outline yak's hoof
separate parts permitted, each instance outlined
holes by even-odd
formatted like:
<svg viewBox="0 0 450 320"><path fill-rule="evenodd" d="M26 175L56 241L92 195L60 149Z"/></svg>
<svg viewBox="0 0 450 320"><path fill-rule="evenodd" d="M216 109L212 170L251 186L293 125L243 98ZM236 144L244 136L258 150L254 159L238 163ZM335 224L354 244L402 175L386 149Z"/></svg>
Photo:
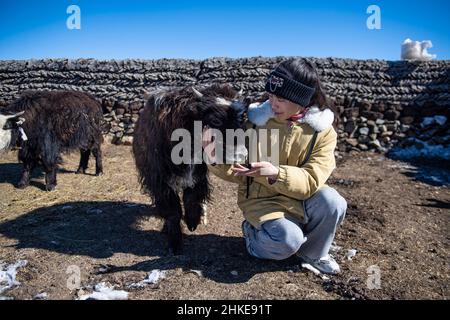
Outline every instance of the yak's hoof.
<svg viewBox="0 0 450 320"><path fill-rule="evenodd" d="M19 182L17 186L18 189L24 189L29 186L29 183L21 182Z"/></svg>
<svg viewBox="0 0 450 320"><path fill-rule="evenodd" d="M48 192L53 191L56 189L56 185L50 184L52 185L46 185L46 191L50 191Z"/></svg>
<svg viewBox="0 0 450 320"><path fill-rule="evenodd" d="M79 169L74 173L77 174L85 174L86 173L85 169Z"/></svg>
<svg viewBox="0 0 450 320"><path fill-rule="evenodd" d="M194 232L196 230L197 226L188 226L188 230L192 232Z"/></svg>
<svg viewBox="0 0 450 320"><path fill-rule="evenodd" d="M97 176L103 176L103 172L101 170L100 172L96 172L95 176L99 177Z"/></svg>
<svg viewBox="0 0 450 320"><path fill-rule="evenodd" d="M200 221L200 219L196 217L197 218L191 218L185 219L185 222L188 228L188 230L192 232L196 230L198 225L199 225Z"/></svg>

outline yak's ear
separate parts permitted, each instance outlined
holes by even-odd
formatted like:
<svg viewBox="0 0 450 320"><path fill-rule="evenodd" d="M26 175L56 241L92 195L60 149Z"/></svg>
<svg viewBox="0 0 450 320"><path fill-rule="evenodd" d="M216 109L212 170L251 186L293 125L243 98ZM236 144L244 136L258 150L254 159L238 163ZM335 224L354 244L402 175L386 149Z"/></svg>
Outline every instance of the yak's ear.
<svg viewBox="0 0 450 320"><path fill-rule="evenodd" d="M141 93L145 100L148 100L151 96L151 92L147 91L149 90L143 89L142 88Z"/></svg>
<svg viewBox="0 0 450 320"><path fill-rule="evenodd" d="M19 117L18 118L14 118L16 122L16 125L20 126L26 121L25 118Z"/></svg>
<svg viewBox="0 0 450 320"><path fill-rule="evenodd" d="M14 128L21 125L25 122L25 118L19 117L24 114L24 111L11 115L7 115L7 116L0 115L3 119L3 129L7 130L10 129Z"/></svg>

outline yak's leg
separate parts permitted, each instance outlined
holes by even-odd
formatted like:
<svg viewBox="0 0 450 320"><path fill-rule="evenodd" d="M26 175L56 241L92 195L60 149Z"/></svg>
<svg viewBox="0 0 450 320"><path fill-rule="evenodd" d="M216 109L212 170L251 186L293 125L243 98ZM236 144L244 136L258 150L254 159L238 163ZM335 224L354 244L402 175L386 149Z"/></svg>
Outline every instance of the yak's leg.
<svg viewBox="0 0 450 320"><path fill-rule="evenodd" d="M78 169L77 168L76 174L80 174L81 173L85 174L88 167L89 158L91 151L88 149L80 149L80 161Z"/></svg>
<svg viewBox="0 0 450 320"><path fill-rule="evenodd" d="M163 231L167 234L169 246L170 250L175 254L181 249L182 239L181 225L180 225L182 214L182 210L179 196L171 189L167 185L167 190L160 190L160 194L155 197L155 204L159 214L165 221Z"/></svg>
<svg viewBox="0 0 450 320"><path fill-rule="evenodd" d="M102 156L102 152L100 146L92 148L92 152L96 160L96 176L101 176L103 173Z"/></svg>
<svg viewBox="0 0 450 320"><path fill-rule="evenodd" d="M44 163L45 177L46 191L51 191L55 190L57 183L57 171L58 167L56 163L52 164Z"/></svg>
<svg viewBox="0 0 450 320"><path fill-rule="evenodd" d="M36 165L34 161L30 160L27 160L23 162L23 168L22 175L21 179L18 184L17 187L21 189L25 188L28 186L29 186L30 181L30 177L32 173L32 172Z"/></svg>
<svg viewBox="0 0 450 320"><path fill-rule="evenodd" d="M197 182L193 188L188 188L184 190L183 196L184 210L185 212L184 219L187 226L190 231L195 231L195 230L200 222L202 217L206 214L205 209L206 208L205 203L208 198L209 190L209 186L207 178L206 177Z"/></svg>
<svg viewBox="0 0 450 320"><path fill-rule="evenodd" d="M21 178L17 186L17 187L21 189L25 188L29 185L30 181L30 177L34 168L36 167L37 163L33 153L33 150L31 150L26 146L23 147L23 148L19 150L18 157L19 162L23 162L23 169Z"/></svg>

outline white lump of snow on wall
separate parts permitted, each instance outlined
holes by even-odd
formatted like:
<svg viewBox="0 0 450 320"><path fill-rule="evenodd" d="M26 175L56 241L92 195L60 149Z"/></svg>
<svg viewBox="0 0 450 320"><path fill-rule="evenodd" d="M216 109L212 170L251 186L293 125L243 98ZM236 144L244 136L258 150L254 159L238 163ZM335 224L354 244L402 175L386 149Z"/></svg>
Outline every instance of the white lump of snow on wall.
<svg viewBox="0 0 450 320"><path fill-rule="evenodd" d="M90 294L84 295L83 295L78 299L81 300L127 300L128 298L128 292L121 290L114 290L114 288L110 286L109 286L104 282L102 282L94 286L94 292Z"/></svg>
<svg viewBox="0 0 450 320"><path fill-rule="evenodd" d="M14 286L20 285L20 284L17 280L16 282L17 269L23 267L27 265L27 261L25 260L20 260L15 263L16 264L7 265L3 263L0 263L0 294L1 294L7 290L12 288Z"/></svg>
<svg viewBox="0 0 450 320"><path fill-rule="evenodd" d="M429 54L427 50L433 46L431 40L419 41L414 41L408 38L402 43L401 50L401 60L420 60L427 61L435 59L438 57L434 54Z"/></svg>

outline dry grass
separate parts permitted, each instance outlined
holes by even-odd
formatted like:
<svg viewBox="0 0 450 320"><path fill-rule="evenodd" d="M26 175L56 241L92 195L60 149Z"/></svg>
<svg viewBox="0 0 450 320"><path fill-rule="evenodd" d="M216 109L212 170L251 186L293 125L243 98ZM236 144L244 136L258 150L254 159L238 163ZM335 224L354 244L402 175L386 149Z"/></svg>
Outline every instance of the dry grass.
<svg viewBox="0 0 450 320"><path fill-rule="evenodd" d="M21 285L4 294L19 299L30 299L40 292L46 291L51 299L73 299L97 283L105 281L130 292L130 299L251 299L422 298L449 298L448 250L448 213L450 194L448 188L432 186L410 178L398 163L375 155L353 156L340 165L334 174L331 183L347 200L349 205L346 221L337 234L337 244L344 249L337 255L344 273L326 282L308 272L301 272L294 257L285 261L261 261L248 256L245 250L240 228L242 216L236 204L236 188L231 184L212 178L214 188L213 201L208 208L208 226L201 225L193 234L186 231L183 255L173 256L167 254L165 237L159 232L161 225L160 221L147 215L152 212L148 197L140 192L130 147L104 145L105 174L100 177L73 174L78 164L78 154L67 155L58 178L58 186L55 192L43 192L43 175L38 173L33 177L31 186L24 190L15 189L14 185L19 181L21 168L13 153L2 155L0 162L0 259L11 264L21 258L28 260L28 265L19 270L18 277ZM142 280L153 269L168 269L168 276L158 284L139 289L130 289L127 285ZM376 265L381 269L382 285L381 290L369 290L366 285L367 267ZM81 290L70 290L67 286L67 267L77 265L81 271ZM357 256L351 262L345 258L345 249L358 249ZM99 272L101 265L108 265L108 273ZM92 162L88 173L93 173L94 167ZM201 271L200 276L192 270Z"/></svg>

